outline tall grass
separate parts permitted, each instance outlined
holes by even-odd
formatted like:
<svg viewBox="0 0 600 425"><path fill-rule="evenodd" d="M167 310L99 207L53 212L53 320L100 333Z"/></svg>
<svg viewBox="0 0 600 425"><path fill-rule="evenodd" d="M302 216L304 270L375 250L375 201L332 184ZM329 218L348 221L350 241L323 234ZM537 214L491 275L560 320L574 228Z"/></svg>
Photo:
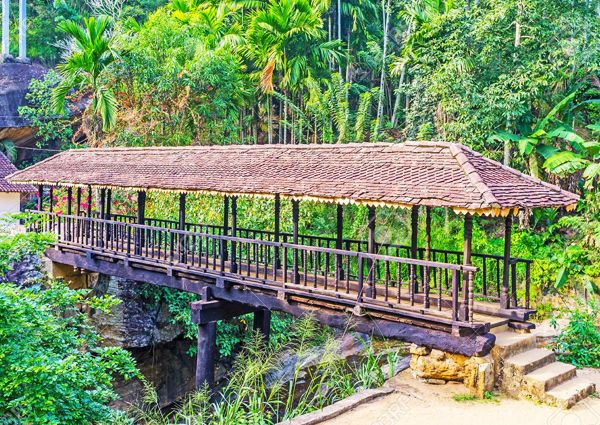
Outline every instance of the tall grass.
<svg viewBox="0 0 600 425"><path fill-rule="evenodd" d="M319 409L349 396L361 388L381 386L386 378L381 365L386 359L392 372L399 355L389 354L385 357L376 354L369 345L364 351L364 358L355 365L341 358L339 354L339 344L331 334L327 334L318 352L318 362L313 363L315 346L310 342L322 338L318 325L309 317L296 322L295 339L281 347L268 347L259 333L255 333L247 342L235 361L233 368L225 386L214 395L207 386L190 395L172 411L164 412L159 407L156 393L151 386L146 385L144 398L140 405L132 407L127 417L116 418L114 424L140 424L155 425L178 424L228 425L259 424L271 425ZM293 357L297 360L291 377L287 374L277 374L283 366L284 361ZM280 376L273 380L273 375Z"/></svg>

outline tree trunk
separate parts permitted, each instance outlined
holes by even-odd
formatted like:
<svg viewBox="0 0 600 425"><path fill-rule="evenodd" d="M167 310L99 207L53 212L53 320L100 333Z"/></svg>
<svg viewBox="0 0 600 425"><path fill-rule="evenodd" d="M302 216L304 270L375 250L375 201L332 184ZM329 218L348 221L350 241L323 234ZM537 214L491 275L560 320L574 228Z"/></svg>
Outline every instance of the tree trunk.
<svg viewBox="0 0 600 425"><path fill-rule="evenodd" d="M396 127L398 117L398 113L400 106L402 96L401 95L400 91L404 81L406 69L406 64L403 64L402 67L398 85L398 92L396 95L395 102L391 119L392 127Z"/></svg>
<svg viewBox="0 0 600 425"><path fill-rule="evenodd" d="M377 116L374 134L376 139L377 139L383 116L383 106L385 99L385 80L386 62L388 38L389 22L389 15L387 12L387 8L389 4L389 0L382 0L382 25L384 33L383 38L382 65L381 69L379 98L377 112Z"/></svg>

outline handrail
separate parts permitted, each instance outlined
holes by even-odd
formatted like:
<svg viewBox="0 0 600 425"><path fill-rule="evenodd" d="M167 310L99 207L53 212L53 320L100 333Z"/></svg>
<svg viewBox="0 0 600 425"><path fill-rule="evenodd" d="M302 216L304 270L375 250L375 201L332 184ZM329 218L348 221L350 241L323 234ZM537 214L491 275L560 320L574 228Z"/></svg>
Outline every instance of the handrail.
<svg viewBox="0 0 600 425"><path fill-rule="evenodd" d="M375 260L390 261L397 261L404 264L419 266L426 266L468 272L477 272L478 268L474 266L433 261L429 261L404 257L399 257L373 253L361 252L332 248L283 242L278 242L266 240L261 240L224 235L207 233L145 225L134 223L123 223L132 228L143 230L166 231L178 235L204 237L241 243L254 243L259 245L283 248L284 247L294 249L309 249L312 251L327 253L334 255L344 255ZM51 217L58 217L72 219L78 219L87 222L95 222L109 225L122 222L112 220L46 212L40 212ZM33 213L41 213L38 211L29 211Z"/></svg>
<svg viewBox="0 0 600 425"><path fill-rule="evenodd" d="M335 298L354 299L355 303L382 307L380 299L391 309L402 309L401 305L419 306L422 315L424 311L435 312L450 308L453 321L473 322L473 277L478 267L355 251L198 232L88 217L45 212L34 212L48 218L31 230L55 232L58 237L58 243L148 260L175 266L182 264L218 275L232 275L285 289L290 283L309 294L324 292Z"/></svg>
<svg viewBox="0 0 600 425"><path fill-rule="evenodd" d="M298 239L315 239L327 241L333 243L337 242L336 237L299 234ZM275 232L267 230L253 229L251 228L237 227L237 233L251 232L274 236ZM201 223L186 222L185 226L202 226L222 231L225 226L211 224ZM386 247L404 249L410 249L411 247L407 245L380 242L376 242L376 246L381 247ZM474 257L483 257L491 259L503 260L503 255L484 253L475 253L470 254ZM441 249L442 248L431 248L429 252L445 253L453 255L464 255L461 251ZM343 244L358 244L367 246L368 241L359 239L343 238L342 240ZM173 225L178 225L178 221L158 218L146 218L145 221L155 221L167 223ZM118 219L121 218L132 220L132 225L136 218L132 216L121 214L111 214L111 217ZM516 262L533 263L533 260L519 257L511 257L509 261ZM293 234L288 232L281 232L279 236L286 237L293 237ZM418 247L417 249L424 252L426 248Z"/></svg>

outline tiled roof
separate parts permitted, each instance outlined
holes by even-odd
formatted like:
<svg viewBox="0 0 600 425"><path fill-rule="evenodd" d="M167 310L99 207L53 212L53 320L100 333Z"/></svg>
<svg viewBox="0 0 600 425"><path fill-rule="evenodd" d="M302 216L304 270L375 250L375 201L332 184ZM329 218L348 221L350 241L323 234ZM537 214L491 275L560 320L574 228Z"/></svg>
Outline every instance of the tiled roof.
<svg viewBox="0 0 600 425"><path fill-rule="evenodd" d="M450 207L457 211L499 215L518 208L573 206L578 201L578 196L504 166L462 145L442 142L408 142L400 144L255 145L166 148L125 148L83 149L66 151L10 176L12 182L82 186L117 187L141 190L161 190L175 192L197 192L271 197L275 194L294 199L313 199L330 202L399 206L422 205L436 207Z"/></svg>
<svg viewBox="0 0 600 425"><path fill-rule="evenodd" d="M0 192L35 192L36 190L33 186L29 185L17 184L13 184L6 181L5 177L14 172L18 170L8 159L8 158L0 152Z"/></svg>

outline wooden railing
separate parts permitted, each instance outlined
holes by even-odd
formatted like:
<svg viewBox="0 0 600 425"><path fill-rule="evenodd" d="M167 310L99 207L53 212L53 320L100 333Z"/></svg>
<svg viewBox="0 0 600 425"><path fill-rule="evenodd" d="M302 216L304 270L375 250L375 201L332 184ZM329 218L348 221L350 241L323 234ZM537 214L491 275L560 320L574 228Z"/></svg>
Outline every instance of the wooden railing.
<svg viewBox="0 0 600 425"><path fill-rule="evenodd" d="M430 316L436 312L450 311L449 315L439 315L434 319L443 323L445 317L452 322L473 322L474 298L471 282L476 271L475 267L332 248L256 239L190 230L180 230L167 227L135 224L123 219L113 220L56 214L47 212L36 212L43 218L32 225L29 230L55 233L59 244L130 258L136 258L173 266L182 265L186 267L236 279L241 282L256 282L281 288L284 292L290 288L316 298L320 296L343 305L364 306L388 313L411 314L415 317Z"/></svg>
<svg viewBox="0 0 600 425"><path fill-rule="evenodd" d="M476 299L500 302L504 272L504 258L500 255L481 253L471 253L471 264L481 271L473 278L474 295ZM510 267L508 272L509 286L510 306L530 308L530 281L532 260L515 257L511 257L509 263ZM430 252L430 261L446 263L463 264L463 253L460 251L432 248ZM336 248L337 242L336 238L332 237L298 234L298 244L332 249ZM376 252L383 255L407 258L411 257L411 246L378 242L376 246ZM275 232L271 231L245 228L237 228L236 234L232 236L264 241L275 241ZM185 222L185 230L216 235L224 235L224 226ZM367 252L368 242L364 240L343 238L342 243L342 249L355 252ZM145 224L157 227L175 229L179 226L177 221L153 218L146 218ZM135 223L135 217L126 215L111 215L113 220L129 223ZM290 233L281 232L279 240L283 242L292 242L294 236ZM419 260L425 260L426 254L425 248L419 247L417 251ZM418 274L423 280L425 271L424 267L418 267ZM381 276L383 269L376 269L377 276ZM351 279L355 279L359 276L351 274Z"/></svg>

